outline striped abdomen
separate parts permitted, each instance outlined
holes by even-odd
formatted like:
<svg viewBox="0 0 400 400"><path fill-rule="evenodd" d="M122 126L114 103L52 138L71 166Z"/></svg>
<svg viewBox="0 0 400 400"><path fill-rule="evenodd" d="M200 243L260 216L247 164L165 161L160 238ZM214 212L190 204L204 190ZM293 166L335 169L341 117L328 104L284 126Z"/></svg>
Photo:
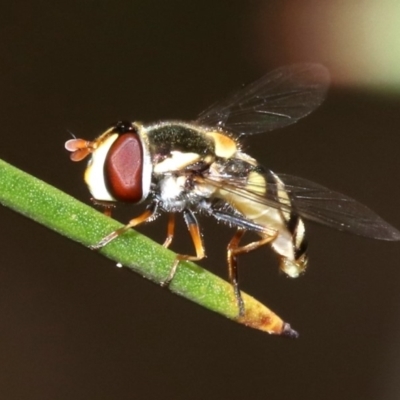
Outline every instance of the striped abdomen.
<svg viewBox="0 0 400 400"><path fill-rule="evenodd" d="M260 173L255 170L248 174L248 178L247 183L249 191L265 196L268 190L268 195L278 199L283 206L279 208L268 206L235 193L230 192L220 189L220 195L248 219L265 228L265 233L259 234L264 237L277 235L271 243L272 248L281 256L280 268L291 277L297 277L304 271L307 265L307 242L305 238L305 229L303 221L291 208L291 201L284 184L272 171L268 172L268 181L272 182L272 185L268 185L265 174Z"/></svg>

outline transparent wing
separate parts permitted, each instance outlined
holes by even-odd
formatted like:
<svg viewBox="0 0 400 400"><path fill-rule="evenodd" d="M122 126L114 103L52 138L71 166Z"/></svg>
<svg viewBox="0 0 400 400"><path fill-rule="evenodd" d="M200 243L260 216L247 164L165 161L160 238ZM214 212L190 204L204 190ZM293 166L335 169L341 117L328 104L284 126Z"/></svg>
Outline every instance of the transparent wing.
<svg viewBox="0 0 400 400"><path fill-rule="evenodd" d="M197 122L202 125L211 126L218 126L230 132L240 135L255 134L269 131L295 123L316 109L324 100L329 82L329 72L324 66L317 64L296 64L274 70L255 82L245 87L224 100L216 103L199 115Z"/></svg>
<svg viewBox="0 0 400 400"><path fill-rule="evenodd" d="M257 194L257 185L248 186L244 178L210 177L205 178L207 183L239 195L252 201L271 207L294 212L304 218L336 229L363 236L381 240L395 241L400 240L400 232L389 224L367 207L349 197L331 190L308 180L284 174L278 174L284 184L286 193L290 196L291 204L287 205L287 199L278 197L279 188L272 174L266 174L267 184L267 194L263 196Z"/></svg>

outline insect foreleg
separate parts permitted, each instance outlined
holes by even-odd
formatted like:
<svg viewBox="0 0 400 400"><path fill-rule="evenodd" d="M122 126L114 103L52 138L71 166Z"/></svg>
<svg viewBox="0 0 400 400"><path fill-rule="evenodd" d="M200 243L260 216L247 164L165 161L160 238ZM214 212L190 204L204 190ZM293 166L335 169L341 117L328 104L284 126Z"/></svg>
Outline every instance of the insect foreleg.
<svg viewBox="0 0 400 400"><path fill-rule="evenodd" d="M154 218L157 214L158 205L154 202L149 205L149 206L140 216L130 220L128 224L104 237L101 241L94 245L90 246L90 249L97 250L103 247L124 233L128 230L145 222Z"/></svg>
<svg viewBox="0 0 400 400"><path fill-rule="evenodd" d="M99 206L103 208L103 214L109 217L111 217L112 213L112 209L116 207L116 205L115 204L108 201L100 201L93 198L90 199L94 205Z"/></svg>

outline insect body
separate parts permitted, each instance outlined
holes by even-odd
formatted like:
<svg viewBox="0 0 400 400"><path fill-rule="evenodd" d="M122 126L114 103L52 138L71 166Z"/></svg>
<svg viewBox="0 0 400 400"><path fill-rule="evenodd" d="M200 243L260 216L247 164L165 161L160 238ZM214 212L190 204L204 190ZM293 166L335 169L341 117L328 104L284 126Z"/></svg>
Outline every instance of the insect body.
<svg viewBox="0 0 400 400"><path fill-rule="evenodd" d="M196 213L205 214L236 228L236 232L228 246L228 259L229 275L238 304L240 315L244 314L244 305L238 288L237 257L269 243L280 259L280 269L291 277L298 277L307 267L307 246L303 217L338 229L382 240L400 240L399 232L366 207L348 197L301 178L275 173L262 167L256 160L242 151L240 138L244 135L261 133L291 124L313 111L324 99L329 79L326 68L315 64L300 64L276 70L205 111L193 122L169 121L146 125L136 122L119 122L93 141L73 139L66 143L66 149L72 152L71 159L76 162L91 154L85 174L85 180L95 201L106 205L117 202L133 203L148 202L148 206L143 214L131 220L125 227L109 234L92 248L100 248L134 226L155 219L162 211L169 214L168 232L164 246L168 247L173 239L176 213L182 213L193 241L197 255L178 255L164 284L172 280L180 260L201 260L205 254ZM260 239L245 245L239 244L246 231L256 232Z"/></svg>

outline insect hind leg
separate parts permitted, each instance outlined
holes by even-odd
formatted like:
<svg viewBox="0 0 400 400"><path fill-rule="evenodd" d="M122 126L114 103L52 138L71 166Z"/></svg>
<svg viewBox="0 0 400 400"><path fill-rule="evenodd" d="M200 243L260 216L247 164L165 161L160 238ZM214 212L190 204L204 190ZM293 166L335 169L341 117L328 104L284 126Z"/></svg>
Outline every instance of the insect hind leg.
<svg viewBox="0 0 400 400"><path fill-rule="evenodd" d="M229 243L227 249L227 255L229 278L230 282L232 285L234 293L237 303L239 311L239 317L243 317L245 313L245 306L240 291L238 281L237 256L241 254L248 253L252 251L257 249L262 246L269 243L275 239L276 235L267 236L257 241L252 242L243 246L239 245L241 240L246 232L246 230L242 228L238 228L235 234Z"/></svg>

